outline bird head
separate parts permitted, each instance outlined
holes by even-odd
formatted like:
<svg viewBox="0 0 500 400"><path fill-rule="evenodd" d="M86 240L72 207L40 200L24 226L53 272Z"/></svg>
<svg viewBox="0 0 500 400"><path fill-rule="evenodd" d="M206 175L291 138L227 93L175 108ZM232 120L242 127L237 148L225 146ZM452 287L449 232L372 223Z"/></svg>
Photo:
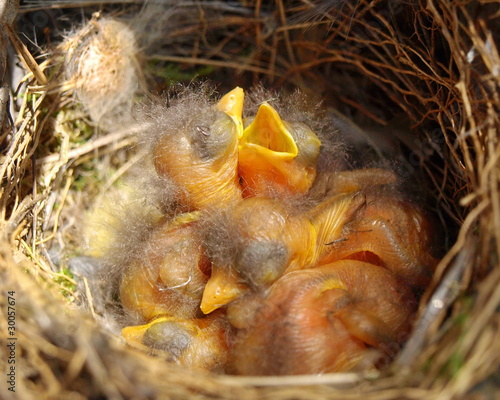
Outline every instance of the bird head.
<svg viewBox="0 0 500 400"><path fill-rule="evenodd" d="M239 143L239 172L244 188L252 195L266 194L270 188L280 192L305 193L311 187L316 175L316 164L321 143L315 133L303 123L283 121L276 110L267 103L263 103L259 108L255 117L245 119L245 128Z"/></svg>
<svg viewBox="0 0 500 400"><path fill-rule="evenodd" d="M141 243L140 248L123 275L120 284L120 299L126 311L145 320L150 320L159 315L174 315L187 317L195 314L197 310L210 267L209 261L204 254L197 233L197 221L199 217L199 212L192 212L179 215L172 220L168 219L159 223L146 239Z"/></svg>
<svg viewBox="0 0 500 400"><path fill-rule="evenodd" d="M251 197L243 200L230 210L226 210L222 216L219 215L215 223L219 231L214 235L214 229L207 228L204 243L208 256L213 261L212 274L205 287L201 304L201 311L208 313L231 302L249 291L258 291L269 286L275 281L294 263L301 265L306 263L307 256L303 256L302 252L306 254L313 253L309 240L313 235L311 231L312 227L306 220L294 214L284 205L273 199L261 197ZM221 219L227 224L220 224ZM222 236L220 230L224 231Z"/></svg>
<svg viewBox="0 0 500 400"><path fill-rule="evenodd" d="M139 326L129 326L122 329L122 334L128 344L134 347L155 352L166 356L167 360L183 366L209 370L221 369L226 362L228 346L227 340L228 334L227 325L219 315L213 314L207 317L199 319L188 319L166 316L160 316L147 324Z"/></svg>
<svg viewBox="0 0 500 400"><path fill-rule="evenodd" d="M239 87L224 96L215 106L205 101L187 98L178 104L166 109L165 112L172 115L167 121L171 125L158 127L164 131L155 146L153 154L156 171L160 176L170 178L183 189L182 202L186 204L188 209L202 209L215 204L228 204L238 201L241 197L241 191L239 186L237 169L238 159L238 138L242 129L240 116L243 105L243 92Z"/></svg>

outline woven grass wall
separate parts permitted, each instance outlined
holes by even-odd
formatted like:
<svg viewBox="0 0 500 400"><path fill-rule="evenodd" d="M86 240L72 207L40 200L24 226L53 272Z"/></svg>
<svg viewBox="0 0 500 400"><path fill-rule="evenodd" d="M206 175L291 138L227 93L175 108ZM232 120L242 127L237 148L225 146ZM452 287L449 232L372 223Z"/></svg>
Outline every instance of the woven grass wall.
<svg viewBox="0 0 500 400"><path fill-rule="evenodd" d="M500 355L500 273L499 260L500 238L500 57L498 52L500 4L493 1L448 1L444 0L315 2L278 0L271 2L148 2L108 2L100 9L92 4L55 4L41 2L22 6L15 23L15 1L3 1L0 70L2 76L0 230L0 333L3 374L15 366L15 394L2 385L0 397L18 399L139 398L206 399L424 399L493 398ZM139 139L133 124L123 123L126 108L96 116L74 100L80 84L67 76L69 53L79 51L93 36L104 15L120 19L133 32L138 43L119 55L138 78L131 90L135 93L160 92L173 81L189 81L195 76L207 76L224 91L238 85L248 87L259 82L270 89L289 90L295 87L320 98L351 144L367 143L405 178L425 187L423 202L435 213L443 228L446 251L428 293L424 297L414 333L392 365L377 373L272 378L217 376L184 369L126 347L120 337L112 333L96 299L96 283L72 274L69 261L83 253L82 219L86 211L139 160L135 145ZM36 47L24 37L29 31L45 42ZM59 46L64 28L73 41ZM7 363L14 349L15 364ZM93 109L102 112L104 101Z"/></svg>

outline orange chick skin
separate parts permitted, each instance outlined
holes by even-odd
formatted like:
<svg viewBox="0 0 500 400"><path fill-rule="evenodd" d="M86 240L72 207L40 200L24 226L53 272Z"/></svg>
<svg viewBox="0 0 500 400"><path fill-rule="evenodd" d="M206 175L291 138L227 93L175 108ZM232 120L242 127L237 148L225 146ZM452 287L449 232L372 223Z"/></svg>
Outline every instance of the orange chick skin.
<svg viewBox="0 0 500 400"><path fill-rule="evenodd" d="M213 314L205 318L199 319L187 319L176 317L162 316L145 325L127 327L122 330L122 334L128 343L134 347L165 356L167 360L186 367L214 371L221 371L227 362L228 340L228 324L219 314Z"/></svg>
<svg viewBox="0 0 500 400"><path fill-rule="evenodd" d="M241 200L241 191L237 172L238 156L238 140L241 130L241 125L236 122L241 111L243 102L243 91L237 88L227 94L214 106L199 110L181 126L171 127L164 127L165 132L161 137L155 147L153 153L155 167L159 176L171 179L181 188L181 202L189 210L200 210L208 207L233 204Z"/></svg>
<svg viewBox="0 0 500 400"><path fill-rule="evenodd" d="M181 123L174 121L158 139L153 150L155 168L159 176L174 181L179 190L180 209L187 212L157 226L124 274L120 287L120 297L125 310L142 325L124 327L122 334L130 345L163 354L170 360L184 366L245 375L293 375L349 371L375 366L393 356L394 347L400 346L411 330L411 322L417 307L416 296L428 285L437 263L432 254L433 230L423 211L401 198L391 186L398 180L392 172L377 168L338 172L324 171L317 175L316 167L321 141L305 124L283 121L275 109L265 102L260 105L256 115L242 120L244 91L236 87L216 104L200 103L191 115L183 114ZM206 315L200 318L199 309Z"/></svg>
<svg viewBox="0 0 500 400"><path fill-rule="evenodd" d="M138 320L147 323L143 325L129 326L122 329L122 334L129 345L148 351L160 352L169 360L183 366L209 370L222 370L227 358L227 347L228 325L220 313L214 313L204 318L195 318L206 281L210 272L210 263L204 253L197 234L197 212L178 215L174 220L159 225L144 244L143 250L129 267L121 283L120 296L122 304L129 313L136 316Z"/></svg>
<svg viewBox="0 0 500 400"><path fill-rule="evenodd" d="M203 252L202 247L196 235L196 222L183 223L183 219L196 218L191 214L185 214L171 222L164 223L153 231L150 237L144 244L143 250L129 266L122 279L120 287L120 298L124 308L144 321L149 321L160 315L174 315L184 317L195 316L208 276L210 265Z"/></svg>
<svg viewBox="0 0 500 400"><path fill-rule="evenodd" d="M310 268L316 265L323 252L330 249L325 244L341 237L343 226L348 221L363 199L355 194L333 196L310 214L299 213L275 200L263 197L246 198L227 212L233 224L228 228L235 246L229 247L229 254L219 254L212 249L210 237L206 241L207 251L212 254L214 262L213 273L205 288L201 305L201 309L205 314L229 303L249 290L257 290L267 287L284 274L297 269ZM219 256L230 263L225 265L217 260Z"/></svg>
<svg viewBox="0 0 500 400"><path fill-rule="evenodd" d="M410 330L410 321L416 307L411 290L383 268L363 262L352 260L344 260L316 268L291 272L275 282L268 294L261 297L254 316L248 319L248 325L239 331L231 353L229 370L236 374L249 375L287 375L336 372L350 370L372 353L371 349L378 349L382 355L387 347L400 342ZM233 307L243 307L236 302Z"/></svg>
<svg viewBox="0 0 500 400"><path fill-rule="evenodd" d="M430 281L438 261L431 253L435 239L435 233L431 224L421 209L406 201L399 199L397 195L376 190L366 192L366 199L364 205L358 209L350 222L346 224L340 239L324 246L323 252L318 262L323 264L342 259L358 259L384 266L397 276L403 279L411 286L425 288Z"/></svg>
<svg viewBox="0 0 500 400"><path fill-rule="evenodd" d="M278 202L269 198L259 197L252 197L242 201L227 212L233 225L229 228L230 234L235 245L228 249L228 254L218 254L211 249L219 244L212 246L210 236L206 239L207 250L212 256L214 263L211 276L205 287L201 304L201 310L205 313L209 313L216 309L229 303L249 289L269 285L291 268L310 264L312 256L309 243L314 240L314 228L305 218L291 214L289 210Z"/></svg>

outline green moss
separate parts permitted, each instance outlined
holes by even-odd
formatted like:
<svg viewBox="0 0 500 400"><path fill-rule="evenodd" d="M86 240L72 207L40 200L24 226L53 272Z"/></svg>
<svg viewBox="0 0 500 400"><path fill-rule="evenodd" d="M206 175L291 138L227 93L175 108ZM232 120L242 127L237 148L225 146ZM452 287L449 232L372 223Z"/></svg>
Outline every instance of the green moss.
<svg viewBox="0 0 500 400"><path fill-rule="evenodd" d="M72 189L78 192L84 191L88 191L95 186L100 184L101 177L96 164L95 160L91 160L83 163L76 168L74 172L75 178L72 184Z"/></svg>
<svg viewBox="0 0 500 400"><path fill-rule="evenodd" d="M440 370L440 375L447 378L454 378L460 371L465 361L464 353L461 349L461 345L466 332L468 322L470 318L470 314L474 304L474 295L462 295L456 304L461 310L453 317L452 324L452 329L458 330L459 334L455 342L456 343L455 350L450 356L447 361Z"/></svg>
<svg viewBox="0 0 500 400"><path fill-rule="evenodd" d="M63 295L65 297L69 300L73 301L73 295L76 289L76 285L74 282L74 274L66 267L61 269L60 273L61 275L54 278L54 282L58 284Z"/></svg>

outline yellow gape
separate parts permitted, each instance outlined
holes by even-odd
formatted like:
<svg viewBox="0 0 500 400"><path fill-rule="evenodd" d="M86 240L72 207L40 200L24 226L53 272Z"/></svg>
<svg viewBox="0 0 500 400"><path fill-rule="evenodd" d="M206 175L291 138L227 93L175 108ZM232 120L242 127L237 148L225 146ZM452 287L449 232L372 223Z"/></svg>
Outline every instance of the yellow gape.
<svg viewBox="0 0 500 400"><path fill-rule="evenodd" d="M316 175L316 164L321 143L314 132L302 123L288 123L282 120L276 110L266 102L259 107L257 114L243 132L239 145L239 173L241 178L245 197L272 193L305 193L311 187Z"/></svg>

